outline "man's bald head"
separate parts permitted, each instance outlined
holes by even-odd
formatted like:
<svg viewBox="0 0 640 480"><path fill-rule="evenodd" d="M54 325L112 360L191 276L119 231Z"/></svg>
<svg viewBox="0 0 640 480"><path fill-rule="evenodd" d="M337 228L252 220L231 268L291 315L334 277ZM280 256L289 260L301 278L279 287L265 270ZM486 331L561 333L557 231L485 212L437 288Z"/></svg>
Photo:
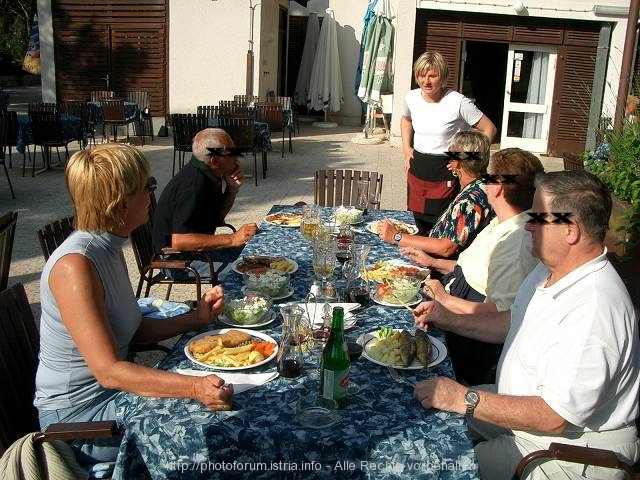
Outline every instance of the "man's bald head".
<svg viewBox="0 0 640 480"><path fill-rule="evenodd" d="M198 132L195 136L192 143L192 152L195 158L203 162L209 153L208 148L227 148L234 147L233 139L222 129L218 128L208 128Z"/></svg>

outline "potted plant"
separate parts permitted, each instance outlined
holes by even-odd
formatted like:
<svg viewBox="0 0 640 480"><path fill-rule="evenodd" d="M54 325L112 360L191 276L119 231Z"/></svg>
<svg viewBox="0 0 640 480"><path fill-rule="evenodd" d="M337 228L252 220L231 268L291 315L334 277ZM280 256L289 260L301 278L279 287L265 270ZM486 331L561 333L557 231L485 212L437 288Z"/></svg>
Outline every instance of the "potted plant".
<svg viewBox="0 0 640 480"><path fill-rule="evenodd" d="M640 124L633 122L625 121L618 132L607 131L603 137L603 142L595 151L582 153L585 169L597 175L610 190L613 198L613 205L610 223L610 232L605 242L616 267L625 281L635 303L640 302L640 287L638 283L640 276Z"/></svg>

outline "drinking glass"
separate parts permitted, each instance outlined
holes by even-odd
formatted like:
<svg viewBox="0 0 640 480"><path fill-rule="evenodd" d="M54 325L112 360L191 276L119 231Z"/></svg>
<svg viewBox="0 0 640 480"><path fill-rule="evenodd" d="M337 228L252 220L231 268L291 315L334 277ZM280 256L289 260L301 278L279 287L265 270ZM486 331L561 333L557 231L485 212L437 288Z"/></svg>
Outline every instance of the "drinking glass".
<svg viewBox="0 0 640 480"><path fill-rule="evenodd" d="M349 355L351 366L352 366L350 370L353 371L353 364L359 359L361 355L363 350L363 346L361 345L354 339L347 337L347 347ZM349 384L346 391L350 394L356 394L360 391L360 387L357 383L353 382L351 375L349 379Z"/></svg>
<svg viewBox="0 0 640 480"><path fill-rule="evenodd" d="M369 204L370 208L375 209L379 209L380 201L381 201L380 194L379 192L369 192Z"/></svg>
<svg viewBox="0 0 640 480"><path fill-rule="evenodd" d="M301 234L306 240L311 241L314 239L320 225L320 208L316 205L303 205L303 211L300 230Z"/></svg>
<svg viewBox="0 0 640 480"><path fill-rule="evenodd" d="M328 277L332 276L335 270L336 256L336 252L337 248L335 240L331 239L327 242L319 241L314 242L313 253L313 268L316 275L322 282L323 286L325 284Z"/></svg>
<svg viewBox="0 0 640 480"><path fill-rule="evenodd" d="M359 180L357 183L357 207L362 210L366 213L367 207L369 200L369 196L370 180Z"/></svg>

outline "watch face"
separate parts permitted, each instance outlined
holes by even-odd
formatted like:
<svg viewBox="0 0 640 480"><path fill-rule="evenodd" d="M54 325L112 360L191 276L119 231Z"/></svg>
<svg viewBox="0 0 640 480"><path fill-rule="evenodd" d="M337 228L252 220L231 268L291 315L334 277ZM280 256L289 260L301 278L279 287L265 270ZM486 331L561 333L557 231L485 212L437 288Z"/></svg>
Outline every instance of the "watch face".
<svg viewBox="0 0 640 480"><path fill-rule="evenodd" d="M399 242L402 238L402 234L400 233L396 233L394 236L394 241Z"/></svg>
<svg viewBox="0 0 640 480"><path fill-rule="evenodd" d="M477 392L472 390L469 390L465 395L465 402L467 405L474 406L479 402L479 396Z"/></svg>

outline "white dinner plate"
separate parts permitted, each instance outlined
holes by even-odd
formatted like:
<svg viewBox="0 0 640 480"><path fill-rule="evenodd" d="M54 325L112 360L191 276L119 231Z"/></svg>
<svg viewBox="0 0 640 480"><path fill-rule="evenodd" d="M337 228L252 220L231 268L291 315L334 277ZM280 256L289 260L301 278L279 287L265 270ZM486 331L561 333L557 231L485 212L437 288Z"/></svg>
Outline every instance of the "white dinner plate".
<svg viewBox="0 0 640 480"><path fill-rule="evenodd" d="M393 307L397 307L401 308L407 306L413 306L418 304L423 301L423 297L418 293L414 299L404 304L392 303L382 300L376 293L372 293L371 296L372 300L376 303L385 306Z"/></svg>
<svg viewBox="0 0 640 480"><path fill-rule="evenodd" d="M422 281L430 278L430 268L422 267L400 259L390 259L381 261L381 263L394 267L406 267L411 269L421 274L425 277ZM378 282L380 281L370 277L376 277L375 272L377 271L372 268L375 264L370 267L367 270L369 277L369 279ZM413 277L413 275L405 273L400 273L397 275L389 275L385 278L408 277Z"/></svg>
<svg viewBox="0 0 640 480"><path fill-rule="evenodd" d="M408 232L405 233L412 234L418 234L418 228L414 225L405 222L390 220L394 223L405 226ZM370 232L378 235L378 230L379 224L383 221L383 220L370 222L366 225L366 229Z"/></svg>
<svg viewBox="0 0 640 480"><path fill-rule="evenodd" d="M251 365L240 367L223 367L211 365L200 361L193 357L188 348L188 344L184 347L184 352L187 358L195 364L201 366L216 370L230 371L251 369L266 364L276 356L278 351L278 343L270 336L258 331L247 330L242 328L226 328L209 331L193 337L189 342L193 341L208 335L218 335L223 334L231 330L235 330L243 332L262 341L267 341L276 344L273 353L262 361Z"/></svg>
<svg viewBox="0 0 640 480"><path fill-rule="evenodd" d="M376 331L363 334L358 338L357 342L361 345L363 345L363 351L362 356L368 360L379 365L386 366L390 365L376 359L369 353L372 346L379 339L377 329ZM428 368L432 367L442 362L447 357L447 350L445 345L439 340L430 335L428 335L429 340L431 341L432 349L430 362L428 364ZM392 368L406 370L418 370L424 367L414 358L412 363L407 367L400 365L392 365ZM394 329L394 331L400 331L403 329Z"/></svg>
<svg viewBox="0 0 640 480"><path fill-rule="evenodd" d="M281 300L290 297L294 292L294 288L289 286L284 294L279 296L270 296L268 297L272 300ZM250 293L254 293L245 286L244 285L241 289L241 290L244 295L246 295ZM258 295L266 296L259 293L255 293Z"/></svg>
<svg viewBox="0 0 640 480"><path fill-rule="evenodd" d="M257 328L271 324L276 318L276 314L273 310L269 310L265 315L262 321L258 322L259 323L249 325L236 323L234 320L228 318L223 314L218 315L218 320L222 323L234 327L240 327L246 329L252 329Z"/></svg>
<svg viewBox="0 0 640 480"><path fill-rule="evenodd" d="M260 259L257 263L263 264L263 266L268 267L270 262L279 259L284 259L292 265L292 269L288 272L290 275L294 273L298 270L298 264L294 260L281 256L259 255L248 255L246 257ZM231 269L235 272L241 275L246 271L252 270L251 269L242 271L240 270L245 263L245 256L241 256L235 261L231 265ZM257 266L253 268L261 268Z"/></svg>
<svg viewBox="0 0 640 480"><path fill-rule="evenodd" d="M269 224L286 228L298 228L301 226L302 214L294 212L280 212L271 214L264 217L264 221Z"/></svg>

